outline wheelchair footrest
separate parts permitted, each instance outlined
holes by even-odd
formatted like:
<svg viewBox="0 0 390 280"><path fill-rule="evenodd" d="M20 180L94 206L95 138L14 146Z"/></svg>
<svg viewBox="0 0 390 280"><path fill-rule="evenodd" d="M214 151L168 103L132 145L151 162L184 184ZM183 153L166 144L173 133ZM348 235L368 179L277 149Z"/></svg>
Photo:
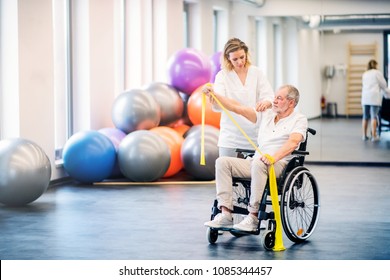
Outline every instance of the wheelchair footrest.
<svg viewBox="0 0 390 280"><path fill-rule="evenodd" d="M275 217L274 212L262 212L264 211L260 212L259 217L258 216L259 220L264 220L275 219Z"/></svg>

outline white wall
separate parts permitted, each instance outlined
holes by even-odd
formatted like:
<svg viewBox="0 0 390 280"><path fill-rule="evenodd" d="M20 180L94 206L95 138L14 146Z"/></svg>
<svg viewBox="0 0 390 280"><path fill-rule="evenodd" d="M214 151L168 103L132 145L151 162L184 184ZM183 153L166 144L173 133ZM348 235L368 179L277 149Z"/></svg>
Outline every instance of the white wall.
<svg viewBox="0 0 390 280"><path fill-rule="evenodd" d="M19 82L18 63L19 59L18 50L18 3L13 0L1 0L0 5L0 132L1 132L0 136L7 137L17 137L19 134L19 125L20 121L19 114Z"/></svg>
<svg viewBox="0 0 390 280"><path fill-rule="evenodd" d="M41 0L31 1L25 0L17 2L17 28L12 31L15 31L18 39L16 49L18 52L16 61L13 69L17 69L16 80L14 76L12 81L17 83L12 92L7 92L6 98L13 98L18 100L18 107L15 112L5 117L5 121L14 127L13 132L5 131L5 137L22 137L33 141L39 145L44 149L53 165L51 169L54 169L55 144L54 137L54 68L53 35L52 28L53 24L52 19L52 0ZM6 119L12 116L17 113L20 121L16 122L12 119ZM15 132L19 133L17 135L13 134Z"/></svg>

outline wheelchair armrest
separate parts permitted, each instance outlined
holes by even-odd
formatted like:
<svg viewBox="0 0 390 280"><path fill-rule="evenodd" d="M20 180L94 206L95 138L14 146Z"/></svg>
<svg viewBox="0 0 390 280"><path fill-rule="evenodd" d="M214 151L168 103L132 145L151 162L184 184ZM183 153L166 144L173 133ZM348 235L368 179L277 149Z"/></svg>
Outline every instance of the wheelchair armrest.
<svg viewBox="0 0 390 280"><path fill-rule="evenodd" d="M300 155L304 156L305 155L309 155L309 152L308 151L296 150L292 152L292 155Z"/></svg>
<svg viewBox="0 0 390 280"><path fill-rule="evenodd" d="M247 149L245 149L237 148L236 151L238 153L238 157L244 158L253 157L254 153L255 155L255 150Z"/></svg>
<svg viewBox="0 0 390 280"><path fill-rule="evenodd" d="M241 153L247 153L254 154L255 152L255 150L248 149L244 149L238 148L237 147L236 152Z"/></svg>
<svg viewBox="0 0 390 280"><path fill-rule="evenodd" d="M311 128L308 128L307 130L310 134L315 135L316 135L316 130Z"/></svg>

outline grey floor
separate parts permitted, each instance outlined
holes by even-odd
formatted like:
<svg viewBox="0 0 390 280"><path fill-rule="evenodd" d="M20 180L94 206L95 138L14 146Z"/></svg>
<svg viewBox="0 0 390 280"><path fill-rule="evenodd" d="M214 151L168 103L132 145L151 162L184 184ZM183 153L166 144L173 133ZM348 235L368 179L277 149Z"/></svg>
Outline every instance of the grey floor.
<svg viewBox="0 0 390 280"><path fill-rule="evenodd" d="M216 244L210 245L206 237L206 229L202 224L209 219L211 206L215 193L214 183L205 182L191 183L175 182L156 185L84 185L69 183L53 186L37 200L28 206L19 208L0 206L0 260L72 260L210 260L245 259L256 260L390 260L390 167L382 164L374 165L375 158L367 160L368 166L363 160L358 164L329 163L319 164L317 160L308 161L306 165L314 175L320 188L321 206L320 220L317 229L307 242L298 245L291 243L285 236L283 240L286 250L279 252L265 251L260 242L260 236L251 235L237 238L227 233L220 235ZM362 143L358 133L356 145L347 145L343 150L343 158L358 153L365 155L367 150L376 152L375 147L388 156L378 162L389 158L389 142L384 136L380 143ZM344 125L336 125L334 129L343 129ZM351 125L344 119L345 124Z"/></svg>

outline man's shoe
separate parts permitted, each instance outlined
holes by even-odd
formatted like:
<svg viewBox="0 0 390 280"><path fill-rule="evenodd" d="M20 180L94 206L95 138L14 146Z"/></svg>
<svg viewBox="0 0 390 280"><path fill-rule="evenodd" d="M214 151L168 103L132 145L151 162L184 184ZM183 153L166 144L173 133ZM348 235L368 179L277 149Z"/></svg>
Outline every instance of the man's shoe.
<svg viewBox="0 0 390 280"><path fill-rule="evenodd" d="M218 213L213 220L209 221L204 223L205 226L213 228L232 228L233 226L233 218L231 214Z"/></svg>
<svg viewBox="0 0 390 280"><path fill-rule="evenodd" d="M259 222L258 218L250 214L248 214L245 219L238 224L234 225L233 228L237 230L243 231L250 232L256 231L258 226Z"/></svg>

